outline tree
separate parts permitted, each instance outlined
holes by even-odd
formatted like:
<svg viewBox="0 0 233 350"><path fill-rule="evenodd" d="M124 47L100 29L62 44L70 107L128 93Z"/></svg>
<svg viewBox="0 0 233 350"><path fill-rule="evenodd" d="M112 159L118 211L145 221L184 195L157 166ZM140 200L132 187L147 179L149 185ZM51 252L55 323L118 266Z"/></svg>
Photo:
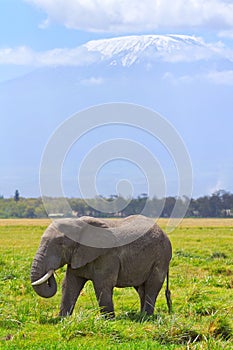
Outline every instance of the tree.
<svg viewBox="0 0 233 350"><path fill-rule="evenodd" d="M15 192L14 198L15 202L18 202L19 200L19 192L17 189Z"/></svg>
<svg viewBox="0 0 233 350"><path fill-rule="evenodd" d="M24 216L27 218L34 218L36 217L35 213L35 209L32 207L27 207L25 211Z"/></svg>

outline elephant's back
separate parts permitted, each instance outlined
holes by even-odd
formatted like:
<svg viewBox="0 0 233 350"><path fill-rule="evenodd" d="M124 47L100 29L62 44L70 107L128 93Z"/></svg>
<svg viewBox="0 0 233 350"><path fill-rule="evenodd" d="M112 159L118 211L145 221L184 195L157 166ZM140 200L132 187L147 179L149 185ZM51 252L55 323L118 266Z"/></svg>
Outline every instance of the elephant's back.
<svg viewBox="0 0 233 350"><path fill-rule="evenodd" d="M171 244L168 237L161 229L158 225L154 224L151 228L137 239L129 244L118 248L118 254L120 262L120 267L118 279L118 287L123 287L133 285L139 285L145 282L154 267L163 272L167 271L172 254Z"/></svg>

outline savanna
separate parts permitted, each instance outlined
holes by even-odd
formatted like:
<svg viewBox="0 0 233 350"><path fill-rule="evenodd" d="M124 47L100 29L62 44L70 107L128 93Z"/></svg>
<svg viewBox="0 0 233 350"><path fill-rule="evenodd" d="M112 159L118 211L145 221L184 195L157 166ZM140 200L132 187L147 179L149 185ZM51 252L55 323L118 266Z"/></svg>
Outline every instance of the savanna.
<svg viewBox="0 0 233 350"><path fill-rule="evenodd" d="M180 226L168 235L173 245L173 255L170 271L170 286L173 303L173 312L169 316L164 293L165 285L157 300L154 315L149 317L139 314L139 302L137 294L133 288L114 289L114 300L116 316L114 320L106 320L100 316L99 310L91 282L87 283L75 307L73 315L67 318L57 318L61 296L61 286L65 268L57 271L58 293L52 299L42 299L35 294L30 284L30 272L32 260L39 244L41 236L50 220L1 220L0 229L0 348L7 349L105 349L232 349L233 335L233 323L232 319L233 307L233 219L184 219ZM163 229L166 224L166 220L162 219L158 222Z"/></svg>

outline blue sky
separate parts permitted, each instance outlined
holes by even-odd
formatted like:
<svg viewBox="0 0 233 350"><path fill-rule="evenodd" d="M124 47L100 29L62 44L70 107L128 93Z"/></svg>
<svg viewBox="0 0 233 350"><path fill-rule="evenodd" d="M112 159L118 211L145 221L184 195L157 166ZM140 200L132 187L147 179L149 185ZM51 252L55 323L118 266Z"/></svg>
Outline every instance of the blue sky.
<svg viewBox="0 0 233 350"><path fill-rule="evenodd" d="M214 191L222 188L233 192L233 164L232 160L233 146L232 138L233 120L232 116L233 104L233 3L227 0L193 1L178 0L173 2L166 0L162 2L154 0L103 1L93 0L84 2L80 0L61 1L45 0L0 0L0 90L2 147L1 153L0 193L7 197L12 196L17 187L23 196L39 196L39 170L42 153L50 136L59 125L76 112L96 104L112 102L127 102L139 104L157 111L172 123L183 139L190 154L194 174L193 195L210 194ZM84 47L88 41L128 35L143 35L145 34L179 34L197 37L199 44L184 51L172 52L162 52L162 56L147 64L147 68L138 65L132 66L126 73L126 67L113 70L99 65ZM177 184L174 165L159 145L155 146L148 136L143 136L131 130L119 129L109 129L101 138L95 133L80 143L70 154L65 162L64 177L64 187L68 196L78 196L79 192L76 187L77 170L81 160L79 153L83 154L88 151L88 145L113 137L120 136L133 139L138 142L145 137L144 142L155 154L162 164L168 186L168 194L176 195ZM148 191L144 177L134 165L121 161L115 161L100 172L97 182L99 194L107 195L112 194L119 179L128 177L135 186L135 195ZM152 73L147 73L149 65Z"/></svg>

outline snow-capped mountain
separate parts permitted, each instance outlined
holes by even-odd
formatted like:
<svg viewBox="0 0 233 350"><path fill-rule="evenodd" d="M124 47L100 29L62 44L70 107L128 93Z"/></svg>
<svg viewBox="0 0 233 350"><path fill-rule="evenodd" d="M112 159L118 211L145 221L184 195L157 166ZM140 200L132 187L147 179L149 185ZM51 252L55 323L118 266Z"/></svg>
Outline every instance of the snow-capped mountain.
<svg viewBox="0 0 233 350"><path fill-rule="evenodd" d="M28 60L32 63L32 70L28 73L11 80L0 83L0 96L1 116L4 121L1 125L1 142L5 145L2 149L7 150L11 157L11 164L19 164L17 176L9 180L10 188L14 182L18 188L36 187L38 167L43 150L50 136L59 124L78 111L103 103L116 102L127 102L142 105L157 111L174 124L190 148L193 164L197 164L196 173L202 172L204 176L197 176L200 188L206 188L215 182L216 164L222 164L222 155L229 158L228 164L231 164L232 155L229 145L232 131L228 126L232 117L232 52L217 44L212 44L194 36L180 35L140 35L90 41L75 48L57 49L41 52L26 51ZM67 180L68 196L76 196L73 179L77 177L77 167L72 165L67 175L71 182ZM209 164L212 164L213 177L209 178ZM168 183L173 186L175 180L171 174ZM12 172L10 167L8 173L2 175L7 179ZM116 137L127 137L121 130ZM20 141L13 144L12 140L19 140L20 134ZM162 167L165 161L161 158ZM107 193L113 193L110 188ZM134 128L132 134L137 133ZM219 141L216 149L216 140ZM4 164L4 155L1 162ZM168 169L169 174L174 173ZM223 124L222 115L225 119Z"/></svg>
<svg viewBox="0 0 233 350"><path fill-rule="evenodd" d="M206 57L213 53L213 48L208 45L200 38L194 36L182 35L141 35L139 36L129 36L107 39L90 41L83 45L83 46L88 52L96 55L100 61L109 61L110 65L115 65L119 64L123 66L130 66L136 63L160 60L171 62L185 60L183 61L194 60L198 60Z"/></svg>

